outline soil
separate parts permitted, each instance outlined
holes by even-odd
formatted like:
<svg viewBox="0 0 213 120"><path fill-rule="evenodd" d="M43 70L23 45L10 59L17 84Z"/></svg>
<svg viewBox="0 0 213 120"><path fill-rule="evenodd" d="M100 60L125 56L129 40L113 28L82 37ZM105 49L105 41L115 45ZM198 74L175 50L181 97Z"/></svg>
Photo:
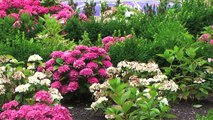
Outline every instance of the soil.
<svg viewBox="0 0 213 120"><path fill-rule="evenodd" d="M175 119L171 119L174 120L195 120L196 116L196 114L205 115L209 109L213 109L213 96L212 96L207 99L200 101L191 101L193 100L185 101L181 101L177 103L172 103L170 104L171 108L172 108L171 113L176 115L178 117ZM94 111L86 109L90 107L90 103L86 102L84 102L76 101L71 103L73 108L70 108L73 119L74 120L105 120L104 115L102 111L99 111L95 113ZM192 105L199 105L198 104L203 106L199 108L192 107L194 106Z"/></svg>

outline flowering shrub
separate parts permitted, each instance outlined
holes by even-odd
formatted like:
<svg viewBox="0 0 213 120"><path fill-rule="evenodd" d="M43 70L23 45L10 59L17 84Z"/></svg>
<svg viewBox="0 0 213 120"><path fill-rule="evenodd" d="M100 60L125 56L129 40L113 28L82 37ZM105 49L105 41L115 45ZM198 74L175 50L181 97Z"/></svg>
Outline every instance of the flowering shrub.
<svg viewBox="0 0 213 120"><path fill-rule="evenodd" d="M130 34L125 37L119 37L121 38L116 37L108 36L102 39L102 43L104 46L104 48L107 52L109 49L110 45L115 44L113 43L121 42L126 39L130 38L133 36Z"/></svg>
<svg viewBox="0 0 213 120"><path fill-rule="evenodd" d="M208 96L208 94L212 92L213 85L212 81L212 77L213 73L212 63L207 63L209 62L201 57L197 57L197 53L200 48L201 47L196 47L193 46L183 47L182 48L175 46L174 49L170 49L166 50L163 54L159 54L159 56L163 58L169 63L169 67L164 67L165 73L169 78L173 79L173 80L180 88L177 92L172 94L180 99L185 99L185 100L190 98L193 99L201 99Z"/></svg>
<svg viewBox="0 0 213 120"><path fill-rule="evenodd" d="M78 46L77 45L73 51L69 51L69 50L64 52L60 51L54 51L51 55L52 58L45 63L45 66L46 70L49 70L53 72L53 82L51 85L51 87L59 89L59 91L63 94L76 91L79 87L83 89L85 85L89 85L84 82L91 84L96 83L103 82L107 77L106 69L112 66L112 64L110 61L110 57L106 55L106 51L104 49L96 47L89 47L81 45Z"/></svg>
<svg viewBox="0 0 213 120"><path fill-rule="evenodd" d="M121 61L117 66L117 68L113 67L108 67L107 72L110 79L102 84L96 83L90 86L90 91L94 93L94 96L96 101L91 104L91 108L95 109L95 110L100 108L105 110L107 120L108 119L138 119L142 116L147 119L154 118L158 119L166 117L162 115L166 113L170 110L169 109L167 98L165 97L165 93L176 92L179 87L171 80L167 80L167 76L163 75L156 63L150 62L147 64L143 63L133 62ZM149 112L153 112L152 116L148 116ZM158 112L154 111L157 109Z"/></svg>
<svg viewBox="0 0 213 120"><path fill-rule="evenodd" d="M41 62L42 58L38 55L34 55L30 56L28 60L28 66L26 69L24 62L18 62L17 60L10 56L1 56L0 59L0 99L0 105L4 103L5 101L9 101L14 99L20 102L21 104L26 103L31 104L35 102L34 100L33 102L33 96L37 91L42 90L48 91L50 94L51 100L47 101L56 104L54 103L59 103L62 98L62 97L58 90L50 87L51 80L48 78L51 77L51 73L47 71L44 71L41 67L37 67ZM35 72L37 70L40 72Z"/></svg>
<svg viewBox="0 0 213 120"><path fill-rule="evenodd" d="M200 43L201 42L205 42L210 44L213 45L213 25L211 26L205 27L205 31L203 33L199 38Z"/></svg>
<svg viewBox="0 0 213 120"><path fill-rule="evenodd" d="M20 119L27 120L31 119L38 120L72 120L69 110L64 107L60 105L58 105L50 106L50 105L52 102L50 93L49 93L45 91L40 91L36 93L33 100L38 102L32 105L20 105L22 106L18 107L18 102L14 100L4 104L2 107L3 112L0 113L0 119L3 120L11 120Z"/></svg>

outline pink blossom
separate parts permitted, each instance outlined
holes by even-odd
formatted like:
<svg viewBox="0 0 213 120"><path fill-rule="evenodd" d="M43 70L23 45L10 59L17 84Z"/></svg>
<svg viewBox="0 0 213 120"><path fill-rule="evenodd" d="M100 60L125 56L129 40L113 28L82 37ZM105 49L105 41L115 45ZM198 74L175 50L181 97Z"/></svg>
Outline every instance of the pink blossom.
<svg viewBox="0 0 213 120"><path fill-rule="evenodd" d="M85 62L81 60L76 60L73 65L73 67L77 69L81 69L85 67Z"/></svg>
<svg viewBox="0 0 213 120"><path fill-rule="evenodd" d="M56 72L53 73L53 79L56 81L60 80L61 75L60 74L60 73L56 71Z"/></svg>
<svg viewBox="0 0 213 120"><path fill-rule="evenodd" d="M95 59L99 57L98 54L94 53L86 53L82 56L87 60L91 60Z"/></svg>
<svg viewBox="0 0 213 120"><path fill-rule="evenodd" d="M109 55L107 55L106 57L105 55L105 60L107 60L111 61L111 59Z"/></svg>
<svg viewBox="0 0 213 120"><path fill-rule="evenodd" d="M56 81L52 83L51 86L53 88L60 89L62 85L60 81Z"/></svg>
<svg viewBox="0 0 213 120"><path fill-rule="evenodd" d="M106 78L107 77L107 73L106 69L102 68L101 69L100 68L98 72L100 76Z"/></svg>
<svg viewBox="0 0 213 120"><path fill-rule="evenodd" d="M64 53L61 51L55 51L51 53L51 57L54 58L60 58Z"/></svg>
<svg viewBox="0 0 213 120"><path fill-rule="evenodd" d="M85 77L90 77L94 75L92 74L94 74L92 69L88 68L85 68L81 70L79 74Z"/></svg>
<svg viewBox="0 0 213 120"><path fill-rule="evenodd" d="M48 71L54 72L52 71L54 71L54 67L52 66L49 67L45 69Z"/></svg>
<svg viewBox="0 0 213 120"><path fill-rule="evenodd" d="M114 38L110 36L108 36L102 39L102 43L105 44L109 43L110 41L114 41Z"/></svg>
<svg viewBox="0 0 213 120"><path fill-rule="evenodd" d="M7 16L6 12L2 10L0 10L0 18L5 18L3 17Z"/></svg>
<svg viewBox="0 0 213 120"><path fill-rule="evenodd" d="M7 16L14 18L17 22L19 19L19 14L15 13L12 13Z"/></svg>
<svg viewBox="0 0 213 120"><path fill-rule="evenodd" d="M131 34L130 34L125 37L129 39L133 37L133 35Z"/></svg>
<svg viewBox="0 0 213 120"><path fill-rule="evenodd" d="M203 41L208 42L209 38L210 40L211 35L209 34L204 34L200 36L199 40L202 42Z"/></svg>
<svg viewBox="0 0 213 120"><path fill-rule="evenodd" d="M46 92L48 91L41 90L39 91L34 95L34 99L37 101L42 102L48 102L46 103L50 104L54 101L52 101L50 93Z"/></svg>
<svg viewBox="0 0 213 120"><path fill-rule="evenodd" d="M213 39L211 39L210 42L211 45L213 45Z"/></svg>
<svg viewBox="0 0 213 120"><path fill-rule="evenodd" d="M83 45L79 45L75 47L75 50L79 50L83 52L87 51L88 49L88 47Z"/></svg>
<svg viewBox="0 0 213 120"><path fill-rule="evenodd" d="M70 58L67 58L64 60L66 64L73 64L76 60L76 58L72 57L68 57Z"/></svg>
<svg viewBox="0 0 213 120"><path fill-rule="evenodd" d="M7 10L9 7L7 3L8 2L0 2L0 10Z"/></svg>
<svg viewBox="0 0 213 120"><path fill-rule="evenodd" d="M119 41L123 41L127 38L124 37L121 37L120 36Z"/></svg>
<svg viewBox="0 0 213 120"><path fill-rule="evenodd" d="M55 65L55 60L53 59L48 60L45 64L46 68L51 67L49 66L53 66L54 63Z"/></svg>
<svg viewBox="0 0 213 120"><path fill-rule="evenodd" d="M13 25L14 28L20 28L21 26L21 21L17 20L19 21L15 21L15 23Z"/></svg>
<svg viewBox="0 0 213 120"><path fill-rule="evenodd" d="M58 70L59 73L64 73L69 71L70 69L69 65L63 65L59 67Z"/></svg>
<svg viewBox="0 0 213 120"><path fill-rule="evenodd" d="M77 56L81 55L81 51L79 50L73 50L71 53L71 54L73 57L77 57Z"/></svg>
<svg viewBox="0 0 213 120"><path fill-rule="evenodd" d="M78 80L78 75L79 75L78 71L74 70L71 70L69 74L69 77L71 81L75 81Z"/></svg>
<svg viewBox="0 0 213 120"><path fill-rule="evenodd" d="M38 72L42 72L44 68L42 66L38 66L37 69Z"/></svg>
<svg viewBox="0 0 213 120"><path fill-rule="evenodd" d="M112 63L110 61L106 60L102 61L103 65L107 68L112 66Z"/></svg>
<svg viewBox="0 0 213 120"><path fill-rule="evenodd" d="M70 82L67 89L72 92L75 91L79 88L78 82Z"/></svg>
<svg viewBox="0 0 213 120"><path fill-rule="evenodd" d="M52 12L56 12L62 9L61 8L60 6L52 6L48 9Z"/></svg>
<svg viewBox="0 0 213 120"><path fill-rule="evenodd" d="M84 13L80 13L79 17L81 18L79 19L86 21L88 19L86 15Z"/></svg>
<svg viewBox="0 0 213 120"><path fill-rule="evenodd" d="M88 79L88 83L92 84L95 83L99 83L99 81L96 77L92 77Z"/></svg>
<svg viewBox="0 0 213 120"><path fill-rule="evenodd" d="M98 64L94 62L89 62L86 66L87 68L91 68L93 70L98 68Z"/></svg>
<svg viewBox="0 0 213 120"><path fill-rule="evenodd" d="M69 92L68 87L67 85L63 85L60 89L60 93L63 94L67 94Z"/></svg>
<svg viewBox="0 0 213 120"><path fill-rule="evenodd" d="M6 103L2 106L2 110L8 110L14 108L18 106L18 102L14 100L12 101L11 101L7 103Z"/></svg>

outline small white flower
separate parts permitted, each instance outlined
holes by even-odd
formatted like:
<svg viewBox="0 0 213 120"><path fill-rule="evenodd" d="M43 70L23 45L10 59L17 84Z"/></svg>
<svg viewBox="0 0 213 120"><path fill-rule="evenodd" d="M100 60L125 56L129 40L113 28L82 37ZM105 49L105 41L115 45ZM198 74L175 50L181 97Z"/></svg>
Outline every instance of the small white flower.
<svg viewBox="0 0 213 120"><path fill-rule="evenodd" d="M40 83L41 85L50 86L51 81L48 79L42 79L44 80L40 80Z"/></svg>
<svg viewBox="0 0 213 120"><path fill-rule="evenodd" d="M28 80L28 82L32 84L37 85L40 83L40 79L39 81L36 77L33 76L32 76L28 77L29 82Z"/></svg>
<svg viewBox="0 0 213 120"><path fill-rule="evenodd" d="M15 88L15 92L21 93L25 92L29 90L30 84L28 82L27 84L23 84L18 86Z"/></svg>
<svg viewBox="0 0 213 120"><path fill-rule="evenodd" d="M96 83L92 84L89 88L90 92L94 92L100 90L100 84L99 83Z"/></svg>
<svg viewBox="0 0 213 120"><path fill-rule="evenodd" d="M31 70L35 69L35 63L30 64L27 68L27 69Z"/></svg>
<svg viewBox="0 0 213 120"><path fill-rule="evenodd" d="M158 101L159 99L161 104L162 103L166 105L169 105L168 102L167 98L163 98L162 100L162 97L158 97Z"/></svg>
<svg viewBox="0 0 213 120"><path fill-rule="evenodd" d="M104 118L109 119L114 119L116 117L113 115L108 115L110 114L104 116L106 117Z"/></svg>
<svg viewBox="0 0 213 120"><path fill-rule="evenodd" d="M41 72L36 72L33 76L39 79L44 79L46 76L47 75Z"/></svg>
<svg viewBox="0 0 213 120"><path fill-rule="evenodd" d="M6 89L5 91L5 86L4 85L0 85L0 95L6 94L5 93Z"/></svg>
<svg viewBox="0 0 213 120"><path fill-rule="evenodd" d="M59 100L59 102L62 98L63 100L63 97L59 91L58 90L58 89L53 88L49 88L49 91L47 91L51 94L51 98L54 102L54 100Z"/></svg>
<svg viewBox="0 0 213 120"><path fill-rule="evenodd" d="M37 54L33 54L35 55L32 55L28 58L28 62L31 62L43 60L44 59Z"/></svg>
<svg viewBox="0 0 213 120"><path fill-rule="evenodd" d="M3 67L0 67L0 73L4 73L6 71L6 67L5 66L1 66Z"/></svg>
<svg viewBox="0 0 213 120"><path fill-rule="evenodd" d="M22 80L20 79L25 78L25 76L22 71L17 71L13 73L12 78L16 80Z"/></svg>

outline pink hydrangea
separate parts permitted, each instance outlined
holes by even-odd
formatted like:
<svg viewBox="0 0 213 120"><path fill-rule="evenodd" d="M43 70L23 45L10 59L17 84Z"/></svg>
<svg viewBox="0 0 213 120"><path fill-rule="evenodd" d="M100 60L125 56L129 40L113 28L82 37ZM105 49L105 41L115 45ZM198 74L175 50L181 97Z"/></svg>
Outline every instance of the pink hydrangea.
<svg viewBox="0 0 213 120"><path fill-rule="evenodd" d="M60 81L56 81L52 83L51 86L53 88L60 89L62 85Z"/></svg>
<svg viewBox="0 0 213 120"><path fill-rule="evenodd" d="M82 56L87 60L91 60L95 59L99 57L97 53L87 53Z"/></svg>
<svg viewBox="0 0 213 120"><path fill-rule="evenodd" d="M60 73L64 73L69 71L70 69L69 65L63 65L59 67L58 68L58 72Z"/></svg>
<svg viewBox="0 0 213 120"><path fill-rule="evenodd" d="M61 74L57 71L53 73L53 79L56 81L60 80L61 75L59 75Z"/></svg>
<svg viewBox="0 0 213 120"><path fill-rule="evenodd" d="M2 10L0 10L0 18L5 18L3 17L7 16L6 12Z"/></svg>
<svg viewBox="0 0 213 120"><path fill-rule="evenodd" d="M204 34L200 36L199 40L202 42L203 41L208 42L211 36L210 34Z"/></svg>
<svg viewBox="0 0 213 120"><path fill-rule="evenodd" d="M61 51L55 51L51 53L51 57L54 58L60 58L64 53Z"/></svg>
<svg viewBox="0 0 213 120"><path fill-rule="evenodd" d="M81 69L85 67L86 64L85 63L83 60L76 60L73 65L73 67L77 69Z"/></svg>
<svg viewBox="0 0 213 120"><path fill-rule="evenodd" d="M11 101L7 103L6 103L2 106L2 110L9 110L14 108L18 106L18 102L14 100L12 101Z"/></svg>
<svg viewBox="0 0 213 120"><path fill-rule="evenodd" d="M54 72L52 71L54 71L54 67L52 66L49 67L45 69L48 71Z"/></svg>
<svg viewBox="0 0 213 120"><path fill-rule="evenodd" d="M12 13L8 15L9 17L14 18L17 22L19 19L19 14L15 13Z"/></svg>
<svg viewBox="0 0 213 120"><path fill-rule="evenodd" d="M85 68L81 70L79 74L85 77L90 77L94 75L92 74L94 74L92 69L88 68Z"/></svg>
<svg viewBox="0 0 213 120"><path fill-rule="evenodd" d="M76 70L71 70L69 74L69 77L71 81L75 81L78 80L79 72Z"/></svg>
<svg viewBox="0 0 213 120"><path fill-rule="evenodd" d="M103 44L107 44L107 43L115 41L114 40L114 38L110 36L108 36L104 38L103 37L102 42Z"/></svg>
<svg viewBox="0 0 213 120"><path fill-rule="evenodd" d="M62 85L62 86L59 90L61 94L67 94L69 92L68 87L67 85Z"/></svg>
<svg viewBox="0 0 213 120"><path fill-rule="evenodd" d="M54 101L52 101L50 93L46 91L42 90L41 90L37 92L34 96L35 101L42 102L48 102L46 103L50 104Z"/></svg>
<svg viewBox="0 0 213 120"><path fill-rule="evenodd" d="M102 68L98 70L99 75L102 77L106 78L107 77L107 73L106 69Z"/></svg>
<svg viewBox="0 0 213 120"><path fill-rule="evenodd" d="M70 82L67 89L72 92L76 91L79 87L78 82Z"/></svg>
<svg viewBox="0 0 213 120"><path fill-rule="evenodd" d="M95 77L92 77L88 78L88 83L92 84L95 83L99 83L99 80Z"/></svg>
<svg viewBox="0 0 213 120"><path fill-rule="evenodd" d="M9 7L7 3L8 2L0 2L0 10L7 10Z"/></svg>
<svg viewBox="0 0 213 120"><path fill-rule="evenodd" d="M71 53L71 54L73 57L77 57L77 56L81 55L81 51L79 50L73 50Z"/></svg>
<svg viewBox="0 0 213 120"><path fill-rule="evenodd" d="M88 20L87 16L83 13L80 13L79 16L81 20L87 21Z"/></svg>
<svg viewBox="0 0 213 120"><path fill-rule="evenodd" d="M61 7L59 6L52 6L48 9L52 12L56 12L61 10Z"/></svg>
<svg viewBox="0 0 213 120"><path fill-rule="evenodd" d="M107 68L112 66L112 63L110 61L106 60L102 61L103 65Z"/></svg>
<svg viewBox="0 0 213 120"><path fill-rule="evenodd" d="M213 45L213 39L211 39L210 42L211 45Z"/></svg>
<svg viewBox="0 0 213 120"><path fill-rule="evenodd" d="M88 50L88 47L83 45L79 45L75 47L76 50L80 50L80 51L84 52Z"/></svg>
<svg viewBox="0 0 213 120"><path fill-rule="evenodd" d="M92 69L93 70L98 68L98 64L94 62L90 62L85 66L88 68Z"/></svg>
<svg viewBox="0 0 213 120"><path fill-rule="evenodd" d="M42 66L38 66L37 69L38 72L42 72L44 69Z"/></svg>
<svg viewBox="0 0 213 120"><path fill-rule="evenodd" d="M45 61L45 66L48 67L53 66L54 63L55 65L55 60L53 59L48 60L46 63Z"/></svg>

